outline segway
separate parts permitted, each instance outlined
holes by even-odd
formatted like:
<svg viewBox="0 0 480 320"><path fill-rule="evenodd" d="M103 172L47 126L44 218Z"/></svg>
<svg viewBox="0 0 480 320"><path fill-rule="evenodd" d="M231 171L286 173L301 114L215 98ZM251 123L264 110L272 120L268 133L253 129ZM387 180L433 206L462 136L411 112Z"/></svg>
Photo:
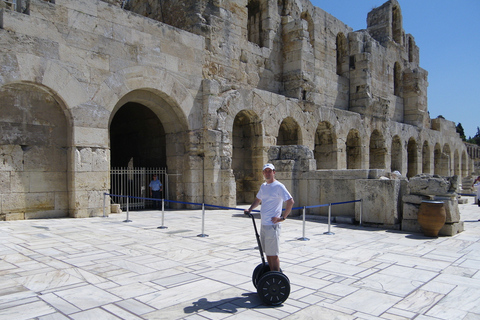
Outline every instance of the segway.
<svg viewBox="0 0 480 320"><path fill-rule="evenodd" d="M252 276L252 281L254 286L257 290L257 292L264 304L274 306L282 304L288 297L290 293L290 283L288 277L281 271L270 271L270 268L268 264L265 260L259 234L256 225L254 216L250 213L244 213L251 217L252 219L258 246L262 262L254 270Z"/></svg>

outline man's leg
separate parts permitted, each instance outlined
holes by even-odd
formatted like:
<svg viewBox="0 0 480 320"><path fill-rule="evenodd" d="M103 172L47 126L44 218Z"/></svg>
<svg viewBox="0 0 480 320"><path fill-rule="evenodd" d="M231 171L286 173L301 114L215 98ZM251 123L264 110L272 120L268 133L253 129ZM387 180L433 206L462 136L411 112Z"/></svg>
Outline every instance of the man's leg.
<svg viewBox="0 0 480 320"><path fill-rule="evenodd" d="M267 261L269 265L271 271L280 271L280 261L278 256L267 256Z"/></svg>

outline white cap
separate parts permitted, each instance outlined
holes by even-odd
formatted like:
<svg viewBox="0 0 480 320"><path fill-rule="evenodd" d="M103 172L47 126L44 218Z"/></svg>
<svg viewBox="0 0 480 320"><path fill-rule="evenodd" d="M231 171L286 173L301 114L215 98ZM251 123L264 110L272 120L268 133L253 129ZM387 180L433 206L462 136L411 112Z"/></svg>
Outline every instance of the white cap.
<svg viewBox="0 0 480 320"><path fill-rule="evenodd" d="M273 171L275 171L275 168L273 164L268 163L263 166L263 170L262 171L268 168L272 170Z"/></svg>

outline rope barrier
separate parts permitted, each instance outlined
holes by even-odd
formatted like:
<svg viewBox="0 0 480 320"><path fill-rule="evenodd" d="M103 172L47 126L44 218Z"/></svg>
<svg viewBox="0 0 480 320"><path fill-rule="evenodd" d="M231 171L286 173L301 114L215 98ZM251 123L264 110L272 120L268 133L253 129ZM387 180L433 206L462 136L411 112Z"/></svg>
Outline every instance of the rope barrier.
<svg viewBox="0 0 480 320"><path fill-rule="evenodd" d="M469 194L459 193L456 195L465 196L471 196L476 197L476 194Z"/></svg>
<svg viewBox="0 0 480 320"><path fill-rule="evenodd" d="M162 201L162 225L156 228L161 229L165 229L169 227L164 226L164 203L168 202L189 205L197 205L202 207L202 229L201 234L197 235L199 237L208 237L208 235L204 233L205 219L205 207L210 207L228 210L235 210L244 211L245 209L241 208L222 206L200 203L196 203L179 201L163 199L153 198L147 198L124 195L119 195L104 193L103 210L103 217L106 217L105 210L106 200L106 196L116 197L127 198L126 204L127 208L126 212L127 216L125 222L132 222L129 218L129 198L136 199L140 199L156 201ZM323 233L328 235L332 235L336 234L330 231L331 219L331 207L334 205L346 204L351 203L361 202L360 213L360 225L362 225L363 204L363 200L354 200L350 201L338 202L333 203L316 205L299 207L295 207L290 210L296 210L303 209L303 236L296 240L306 241L311 240L305 237L305 225L306 209L311 208L328 207L328 231ZM260 212L260 210L252 210L252 212ZM286 209L282 209L283 211Z"/></svg>

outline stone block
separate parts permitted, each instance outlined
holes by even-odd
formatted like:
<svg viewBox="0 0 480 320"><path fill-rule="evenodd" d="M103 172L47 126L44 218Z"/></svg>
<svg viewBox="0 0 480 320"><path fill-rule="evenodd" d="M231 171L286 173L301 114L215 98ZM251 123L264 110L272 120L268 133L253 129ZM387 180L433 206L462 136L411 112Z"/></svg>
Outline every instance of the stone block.
<svg viewBox="0 0 480 320"><path fill-rule="evenodd" d="M11 189L10 174L10 172L8 171L0 171L0 192L2 193L6 193L8 189L9 190Z"/></svg>
<svg viewBox="0 0 480 320"><path fill-rule="evenodd" d="M436 201L440 201L444 202L444 206L446 214L446 223L455 223L460 221L460 214L458 206L458 202L456 198L449 198L447 199L443 197L435 197L434 200Z"/></svg>
<svg viewBox="0 0 480 320"><path fill-rule="evenodd" d="M24 149L24 155L23 159L24 163L24 171L50 171L56 167L61 170L66 171L66 152L64 152L64 156L57 160L55 156L55 151L53 147L39 146L32 146Z"/></svg>
<svg viewBox="0 0 480 320"><path fill-rule="evenodd" d="M277 173L280 172L286 172L284 173L292 172L294 171L295 163L295 161L293 160L271 160L270 162L274 165Z"/></svg>
<svg viewBox="0 0 480 320"><path fill-rule="evenodd" d="M403 194L402 200L404 203L408 203L420 205L422 201L427 200L433 200L433 197L429 196L422 195L406 194L404 196Z"/></svg>
<svg viewBox="0 0 480 320"><path fill-rule="evenodd" d="M0 153L2 156L2 161L0 161L0 171L23 171L23 151L19 145L0 145Z"/></svg>
<svg viewBox="0 0 480 320"><path fill-rule="evenodd" d="M11 185L10 192L14 193L18 193L29 192L30 190L30 178L31 172L21 172L16 171L11 173Z"/></svg>
<svg viewBox="0 0 480 320"><path fill-rule="evenodd" d="M416 219L403 219L401 223L401 230L403 231L417 233L423 233L421 228L420 225Z"/></svg>
<svg viewBox="0 0 480 320"><path fill-rule="evenodd" d="M68 210L49 210L45 211L39 210L40 211L29 212L25 212L25 219L42 219L59 218L63 218L68 217Z"/></svg>
<svg viewBox="0 0 480 320"><path fill-rule="evenodd" d="M447 194L450 188L450 184L448 180L444 178L439 176L420 175L410 178L408 185L408 193L412 194L423 195L432 195Z"/></svg>
<svg viewBox="0 0 480 320"><path fill-rule="evenodd" d="M57 210L63 210L68 211L69 205L68 192L66 191L61 192L56 190L55 195L54 203L56 211Z"/></svg>
<svg viewBox="0 0 480 320"><path fill-rule="evenodd" d="M30 186L29 188L30 192L44 192L67 191L67 172L30 172Z"/></svg>
<svg viewBox="0 0 480 320"><path fill-rule="evenodd" d="M110 176L108 171L103 172L79 172L75 173L75 177L74 184L75 190L108 190L110 183Z"/></svg>
<svg viewBox="0 0 480 320"><path fill-rule="evenodd" d="M464 231L464 222L462 221L455 223L445 223L445 225L441 228L439 232L439 236L452 236L456 234L460 233Z"/></svg>
<svg viewBox="0 0 480 320"><path fill-rule="evenodd" d="M4 216L4 220L2 221L22 220L26 219L25 218L25 213L23 212L13 212L9 213L5 213ZM1 217L0 219L1 221Z"/></svg>
<svg viewBox="0 0 480 320"><path fill-rule="evenodd" d="M362 218L363 222L370 223L390 225L396 225L399 221L399 204L400 180L377 180L363 179L355 181L355 199L363 199L363 209ZM359 210L356 210L355 215L357 222L359 219Z"/></svg>
<svg viewBox="0 0 480 320"><path fill-rule="evenodd" d="M420 205L419 204L407 203L403 203L403 214L402 218L405 219L417 219Z"/></svg>
<svg viewBox="0 0 480 320"><path fill-rule="evenodd" d="M103 147L105 148L109 146L109 134L108 129L98 128L93 128L81 127L75 126L77 127L73 127L73 136L75 139L74 144L82 146L97 147Z"/></svg>

